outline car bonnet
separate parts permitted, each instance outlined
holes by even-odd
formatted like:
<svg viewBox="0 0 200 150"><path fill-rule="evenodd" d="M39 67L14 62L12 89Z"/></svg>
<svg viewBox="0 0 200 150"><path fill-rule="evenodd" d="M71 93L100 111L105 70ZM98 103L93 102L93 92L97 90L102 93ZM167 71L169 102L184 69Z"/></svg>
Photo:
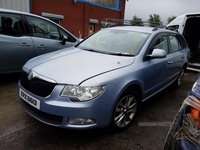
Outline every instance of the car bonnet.
<svg viewBox="0 0 200 150"><path fill-rule="evenodd" d="M25 64L23 68L29 72L32 71L36 73L40 76L53 80L58 83L69 84L79 84L83 81L87 79L107 72L124 67L129 65L134 62L134 57L112 55L93 52L82 50L75 48L76 49L65 51L60 51L53 53L48 54L37 57L29 61Z"/></svg>

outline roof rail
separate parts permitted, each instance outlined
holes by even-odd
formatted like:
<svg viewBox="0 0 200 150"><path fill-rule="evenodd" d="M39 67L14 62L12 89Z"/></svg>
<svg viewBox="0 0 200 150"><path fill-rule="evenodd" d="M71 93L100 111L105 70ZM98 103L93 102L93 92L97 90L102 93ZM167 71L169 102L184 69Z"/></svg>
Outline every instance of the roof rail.
<svg viewBox="0 0 200 150"><path fill-rule="evenodd" d="M107 18L104 18L103 22L102 20L102 28L107 28L115 26L154 26L152 27L156 26L160 26L161 24L160 22L156 22L142 21L125 20L123 19Z"/></svg>
<svg viewBox="0 0 200 150"><path fill-rule="evenodd" d="M166 29L178 32L178 30L174 28L165 26L157 26L152 30L155 31L160 28L162 29Z"/></svg>

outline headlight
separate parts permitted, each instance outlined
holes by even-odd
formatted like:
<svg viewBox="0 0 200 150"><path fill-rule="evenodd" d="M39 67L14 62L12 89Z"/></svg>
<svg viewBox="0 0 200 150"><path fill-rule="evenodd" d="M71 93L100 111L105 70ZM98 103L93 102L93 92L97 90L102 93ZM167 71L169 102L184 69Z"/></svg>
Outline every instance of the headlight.
<svg viewBox="0 0 200 150"><path fill-rule="evenodd" d="M88 86L84 86L70 85L66 85L61 93L61 96L76 98L78 98L80 101L84 101L92 99L96 97L102 93L104 91L105 87L106 86L98 86L92 87Z"/></svg>

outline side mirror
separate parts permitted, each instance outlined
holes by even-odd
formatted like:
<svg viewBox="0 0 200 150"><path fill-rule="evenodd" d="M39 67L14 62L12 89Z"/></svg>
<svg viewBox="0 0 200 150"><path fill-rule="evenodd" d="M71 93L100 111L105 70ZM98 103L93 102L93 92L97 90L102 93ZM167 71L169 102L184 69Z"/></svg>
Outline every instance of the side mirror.
<svg viewBox="0 0 200 150"><path fill-rule="evenodd" d="M69 39L64 35L62 35L61 44L64 45L67 43L65 42Z"/></svg>
<svg viewBox="0 0 200 150"><path fill-rule="evenodd" d="M147 55L148 60L149 59L160 58L165 58L167 55L166 51L162 49L154 49L152 53L152 54Z"/></svg>

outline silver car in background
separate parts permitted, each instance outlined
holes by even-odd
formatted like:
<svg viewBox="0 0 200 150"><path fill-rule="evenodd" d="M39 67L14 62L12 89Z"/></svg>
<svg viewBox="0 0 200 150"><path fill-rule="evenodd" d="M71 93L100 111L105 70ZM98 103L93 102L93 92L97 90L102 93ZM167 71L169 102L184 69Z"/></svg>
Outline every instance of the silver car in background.
<svg viewBox="0 0 200 150"><path fill-rule="evenodd" d="M68 31L59 25L52 21L46 18L36 15L28 13L17 11L5 9L0 9L0 74L7 73L20 72L22 69L22 67L25 63L29 59L39 55L57 50L64 48L70 47L74 45L79 42L79 39L73 35Z"/></svg>

